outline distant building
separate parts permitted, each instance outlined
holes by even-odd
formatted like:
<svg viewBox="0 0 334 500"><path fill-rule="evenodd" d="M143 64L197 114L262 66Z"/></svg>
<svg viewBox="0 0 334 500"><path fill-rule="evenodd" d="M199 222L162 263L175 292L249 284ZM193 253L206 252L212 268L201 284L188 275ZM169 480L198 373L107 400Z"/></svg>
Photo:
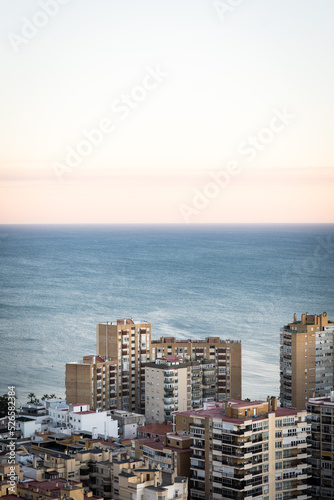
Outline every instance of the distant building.
<svg viewBox="0 0 334 500"><path fill-rule="evenodd" d="M301 321L297 321L297 314L294 315L294 321L281 329L280 344L280 401L282 406L289 408L305 409L308 399L314 396L325 396L333 388L333 345L334 321L330 321L326 312L320 315L302 314Z"/></svg>
<svg viewBox="0 0 334 500"><path fill-rule="evenodd" d="M193 440L189 435L181 432L169 432L162 438L156 438L158 437L136 439L132 441L132 453L134 457L143 459L153 468L159 467L163 470L172 471L178 476L190 477L190 458L192 451L190 447L192 446Z"/></svg>
<svg viewBox="0 0 334 500"><path fill-rule="evenodd" d="M173 431L173 427L171 423L167 424L152 423L138 428L137 433L137 437L140 438L147 438L156 437L163 438L165 434L165 433L169 433Z"/></svg>
<svg viewBox="0 0 334 500"><path fill-rule="evenodd" d="M160 423L172 421L172 415L173 411L182 411L201 406L205 401L214 401L215 391L215 360L187 361L182 357L175 355L165 355L146 365L145 389L146 397L145 414L147 423L151 423L155 422Z"/></svg>
<svg viewBox="0 0 334 500"><path fill-rule="evenodd" d="M137 437L137 429L144 425L146 420L144 415L128 412L121 410L111 410L110 413L113 419L118 422L118 426L119 440L131 439Z"/></svg>
<svg viewBox="0 0 334 500"><path fill-rule="evenodd" d="M51 500L56 498L60 500L65 500L70 498L74 500L87 500L90 498L96 500L100 499L97 497L93 497L92 493L85 493L82 483L71 481L61 478L45 481L31 481L23 483L18 483L17 488L17 495L21 498L32 500Z"/></svg>
<svg viewBox="0 0 334 500"><path fill-rule="evenodd" d="M24 416L17 416L15 422L16 430L20 432L20 437L25 438L29 438L33 436L34 436L35 432L40 432L41 430L41 423L37 422L37 418L32 418Z"/></svg>
<svg viewBox="0 0 334 500"><path fill-rule="evenodd" d="M151 324L147 322L138 322L131 319L120 319L115 322L101 324L97 324L96 330L97 334L97 351L98 355L115 366L115 387L110 388L110 392L114 391L115 397L113 403L110 407L138 413L145 413L145 365L150 359ZM101 373L101 396L103 393L103 382L102 384L103 373ZM108 378L106 373L105 383L108 390ZM105 408L107 404L108 396L106 391L105 396L106 403ZM103 404L103 397L96 402Z"/></svg>
<svg viewBox="0 0 334 500"><path fill-rule="evenodd" d="M215 392L212 398L217 401L224 401L231 398L240 399L242 394L242 361L241 342L232 340L224 340L218 337L207 337L203 340L178 340L174 337L161 337L160 340L151 340L151 362L166 355L174 355L183 357L185 361L191 361L208 359L215 362Z"/></svg>
<svg viewBox="0 0 334 500"><path fill-rule="evenodd" d="M111 413L106 411L98 411L90 410L90 405L80 404L71 404L66 408L59 409L55 408L51 408L48 410L50 419L52 419L53 423L65 430L69 429L69 435L73 432L86 432L91 434L96 437L101 436L107 438L111 437L118 438L118 424L116 419L113 419Z"/></svg>
<svg viewBox="0 0 334 500"><path fill-rule="evenodd" d="M177 476L173 473L164 472L159 468L148 467L147 463L141 460L129 459L130 460L114 461L113 463L112 476L111 480L113 485L112 496L113 500L171 500L177 498L181 500L187 500L188 492L188 478L181 476Z"/></svg>
<svg viewBox="0 0 334 500"><path fill-rule="evenodd" d="M334 393L332 390L329 396L315 398L311 398L307 404L307 410L309 414L309 421L311 425L311 435L309 439L311 456L309 463L312 467L311 492L313 500L321 498L334 498L334 481L333 477L334 451L333 435L334 417Z"/></svg>
<svg viewBox="0 0 334 500"><path fill-rule="evenodd" d="M110 361L105 361L99 356L88 355L83 357L83 362L72 362L66 364L66 400L67 404L75 404L79 403L88 404L94 409L99 410L107 410L117 408L118 400L118 381L116 375L116 364Z"/></svg>
<svg viewBox="0 0 334 500"><path fill-rule="evenodd" d="M186 412L179 412L174 415L176 431L188 432L193 439L191 461L190 499L195 500L253 499L272 500L304 500L308 498L308 480L310 476L310 467L307 463L307 444L306 439L310 431L310 426L306 420L306 411L278 408L275 397L266 401L249 401L231 400L227 402L225 408L223 403L206 403L203 409L197 409Z"/></svg>

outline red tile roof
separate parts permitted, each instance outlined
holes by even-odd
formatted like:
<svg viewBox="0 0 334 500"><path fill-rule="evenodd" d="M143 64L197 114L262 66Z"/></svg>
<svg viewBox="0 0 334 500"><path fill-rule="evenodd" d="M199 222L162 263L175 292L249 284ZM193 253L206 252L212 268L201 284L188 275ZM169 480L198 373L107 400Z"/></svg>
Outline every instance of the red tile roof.
<svg viewBox="0 0 334 500"><path fill-rule="evenodd" d="M172 424L158 424L160 423L153 424L153 423L145 426L139 427L138 427L137 431L141 433L146 433L162 436L165 434L163 433L172 432L173 428Z"/></svg>

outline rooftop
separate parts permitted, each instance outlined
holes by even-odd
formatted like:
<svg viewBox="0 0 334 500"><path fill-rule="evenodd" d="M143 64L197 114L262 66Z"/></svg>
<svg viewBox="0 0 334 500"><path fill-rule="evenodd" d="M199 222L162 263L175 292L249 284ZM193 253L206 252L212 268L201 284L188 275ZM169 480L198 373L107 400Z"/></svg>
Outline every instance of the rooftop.
<svg viewBox="0 0 334 500"><path fill-rule="evenodd" d="M137 428L137 432L162 436L165 434L163 433L168 433L173 431L173 427L172 424L161 424L157 423L153 424L154 423L143 426Z"/></svg>

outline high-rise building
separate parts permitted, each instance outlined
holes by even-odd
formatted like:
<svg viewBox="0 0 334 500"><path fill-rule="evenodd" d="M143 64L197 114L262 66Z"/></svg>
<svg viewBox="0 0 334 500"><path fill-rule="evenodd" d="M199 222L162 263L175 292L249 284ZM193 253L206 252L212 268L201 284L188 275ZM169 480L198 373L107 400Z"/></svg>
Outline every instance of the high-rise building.
<svg viewBox="0 0 334 500"><path fill-rule="evenodd" d="M97 351L98 355L116 365L117 403L117 408L128 411L144 413L145 409L145 365L150 359L151 324L146 322L138 322L131 319L120 319L115 322L101 324L97 324Z"/></svg>
<svg viewBox="0 0 334 500"><path fill-rule="evenodd" d="M329 396L315 398L311 398L307 404L308 418L311 425L311 435L309 439L311 456L309 462L312 467L311 492L313 500L324 498L334 498L334 478L333 474L334 452L334 441L333 437L334 421L334 393L332 390Z"/></svg>
<svg viewBox="0 0 334 500"><path fill-rule="evenodd" d="M310 467L307 463L307 437L310 432L306 411L300 411L293 409L277 408L277 402L274 397L265 401L245 401L231 400L225 403L206 403L203 409L174 413L174 424L176 432L188 433L193 439L190 469L190 500L223 500L227 499L246 500L304 500L308 499L308 480L310 476Z"/></svg>
<svg viewBox="0 0 334 500"><path fill-rule="evenodd" d="M186 361L181 356L171 355L165 355L146 365L145 388L146 400L145 409L146 423L160 423L167 422L172 420L172 412L177 411L183 411L202 406L203 402L214 400L215 392L215 360Z"/></svg>
<svg viewBox="0 0 334 500"><path fill-rule="evenodd" d="M280 346L280 400L282 406L304 409L309 398L313 396L324 396L333 388L333 344L334 322L329 320L326 312L320 315L302 314L301 321L297 321L297 314L294 315L294 321L281 329Z"/></svg>
<svg viewBox="0 0 334 500"><path fill-rule="evenodd" d="M215 389L214 400L219 401L224 401L231 398L240 399L242 391L242 363L241 342L233 340L224 340L217 337L206 337L205 340L178 340L174 337L161 337L160 340L151 340L151 362L165 355L173 355L182 356L185 361L191 361L207 359L215 362Z"/></svg>
<svg viewBox="0 0 334 500"><path fill-rule="evenodd" d="M110 361L105 361L100 356L91 355L83 357L83 362L71 362L66 364L66 404L87 404L96 410L103 410L116 409L120 401L116 373L116 364Z"/></svg>

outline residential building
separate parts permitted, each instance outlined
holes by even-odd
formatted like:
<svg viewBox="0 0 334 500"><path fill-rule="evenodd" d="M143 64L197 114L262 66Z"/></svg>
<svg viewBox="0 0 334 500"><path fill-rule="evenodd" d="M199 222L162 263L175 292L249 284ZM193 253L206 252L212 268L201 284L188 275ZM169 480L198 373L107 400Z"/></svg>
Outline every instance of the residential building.
<svg viewBox="0 0 334 500"><path fill-rule="evenodd" d="M308 489L308 480L310 476L310 467L307 463L307 437L310 432L306 411L300 411L293 409L278 408L275 397L266 401L249 401L231 400L225 403L205 403L204 408L175 413L174 418L175 431L189 432L193 439L191 463L190 499L195 500L223 500L227 499L246 500L305 500L309 498Z"/></svg>
<svg viewBox="0 0 334 500"><path fill-rule="evenodd" d="M98 410L102 410L116 409L120 403L118 393L119 393L118 380L116 376L116 364L110 361L105 361L100 356L91 355L84 356L82 362L72 362L66 364L66 400L67 404L75 404L80 403L85 404L89 404L91 408Z"/></svg>
<svg viewBox="0 0 334 500"><path fill-rule="evenodd" d="M116 365L116 408L139 413L144 413L145 409L145 368L146 362L150 361L151 324L147 322L138 322L131 319L120 319L115 322L101 324L97 324L97 354L107 361L110 361Z"/></svg>
<svg viewBox="0 0 334 500"><path fill-rule="evenodd" d="M178 476L190 477L190 457L192 452L191 447L193 441L192 437L181 432L169 432L161 438L156 437L150 438L144 438L132 440L132 456L138 459L144 459L151 467L155 468L159 467L163 470L173 471Z"/></svg>
<svg viewBox="0 0 334 500"><path fill-rule="evenodd" d="M115 500L171 500L176 498L182 500L187 500L188 492L188 479L183 476L177 476L173 473L164 472L159 468L150 468L144 461L135 459L128 459L130 460L113 461L112 482L113 488L111 497Z"/></svg>
<svg viewBox="0 0 334 500"><path fill-rule="evenodd" d="M160 340L151 340L151 362L166 355L173 355L182 356L185 361L191 361L207 359L215 362L215 389L214 400L219 401L224 401L231 398L241 399L242 389L242 361L241 342L232 340L224 340L218 337L207 337L203 340L178 340L174 337L161 337Z"/></svg>
<svg viewBox="0 0 334 500"><path fill-rule="evenodd" d="M329 320L326 312L320 315L302 314L301 320L297 322L297 317L295 313L293 322L281 328L280 345L280 401L282 406L289 408L305 409L308 399L314 396L325 396L333 388L333 345L334 321Z"/></svg>
<svg viewBox="0 0 334 500"><path fill-rule="evenodd" d="M146 397L145 414L147 423L160 423L172 421L172 411L184 411L195 407L199 407L204 401L213 401L215 393L215 360L186 361L183 357L175 355L164 355L151 363L147 363L146 367L145 390Z"/></svg>
<svg viewBox="0 0 334 500"><path fill-rule="evenodd" d="M123 411L125 410L112 410L110 411L112 418L118 422L118 426L119 440L131 439L137 437L137 429L144 425L146 420L144 415Z"/></svg>
<svg viewBox="0 0 334 500"><path fill-rule="evenodd" d="M334 498L334 440L333 436L334 422L334 393L332 390L329 396L315 398L311 398L307 404L307 409L311 426L311 435L309 438L311 457L309 461L312 467L311 492L313 500L321 498Z"/></svg>
<svg viewBox="0 0 334 500"><path fill-rule="evenodd" d="M54 424L61 427L63 432L67 430L70 435L73 432L85 432L91 434L96 438L100 436L104 437L105 439L111 437L118 438L118 424L116 419L113 419L111 413L107 411L98 411L90 410L90 406L86 404L71 404L66 408L51 408L48 410L50 419L52 420Z"/></svg>
<svg viewBox="0 0 334 500"><path fill-rule="evenodd" d="M61 478L44 481L31 481L17 484L17 496L21 498L33 500L51 500L55 498L62 500L67 500L70 498L74 500L90 500L89 499L99 500L98 497L93 497L92 493L85 493L82 483L71 481Z"/></svg>
<svg viewBox="0 0 334 500"><path fill-rule="evenodd" d="M153 424L152 423L141 427L139 427L137 431L137 437L140 438L145 438L156 437L163 438L165 433L168 433L173 431L173 427L171 423L169 424L161 424L157 423Z"/></svg>

